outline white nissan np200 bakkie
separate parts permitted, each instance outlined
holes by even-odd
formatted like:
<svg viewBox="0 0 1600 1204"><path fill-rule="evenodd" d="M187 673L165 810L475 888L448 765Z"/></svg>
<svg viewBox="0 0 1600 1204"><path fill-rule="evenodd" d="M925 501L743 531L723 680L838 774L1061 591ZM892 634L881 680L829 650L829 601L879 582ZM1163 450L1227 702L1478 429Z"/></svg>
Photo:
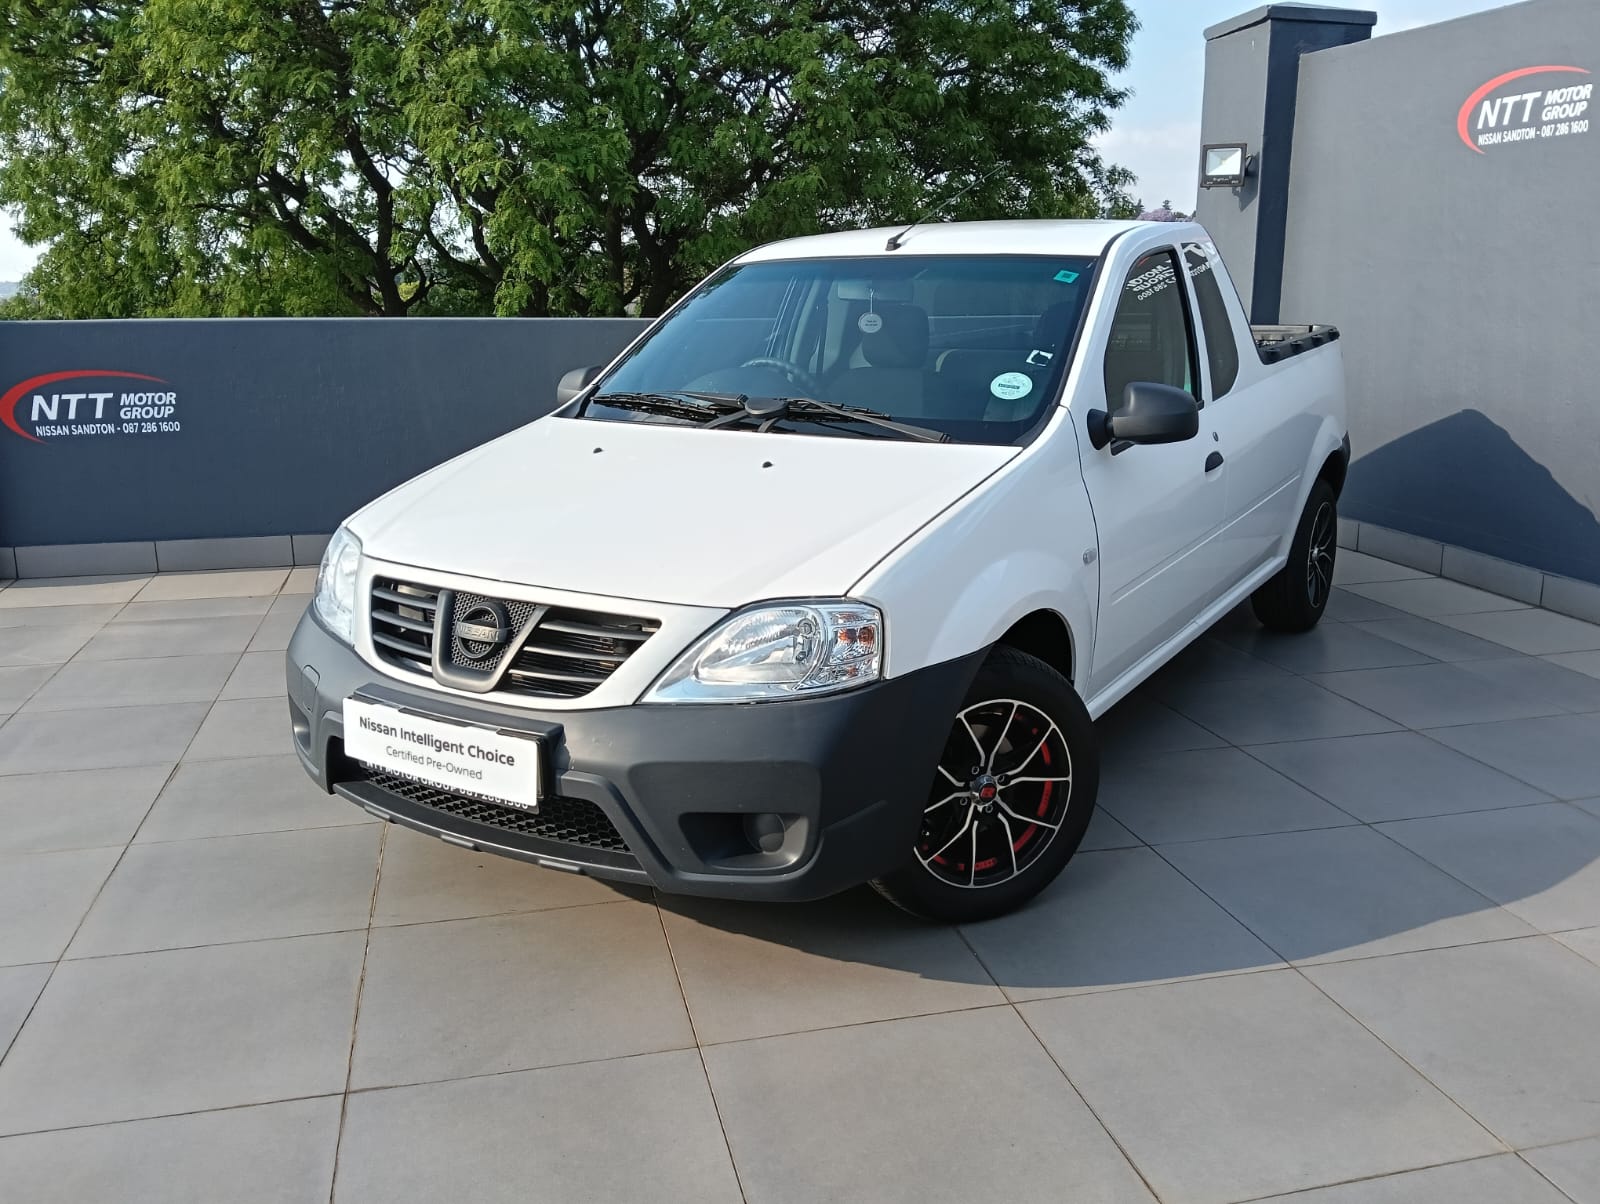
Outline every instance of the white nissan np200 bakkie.
<svg viewBox="0 0 1600 1204"><path fill-rule="evenodd" d="M606 368L569 372L556 411L420 475L352 515L328 544L312 605L287 650L287 686L295 744L313 779L376 815L465 847L674 892L760 900L810 900L868 881L907 910L946 921L991 917L1021 905L1062 871L1090 823L1099 775L1094 719L1246 597L1266 627L1301 632L1318 622L1332 589L1337 501L1349 456L1338 333L1331 326L1251 328L1209 236L1197 225L1013 220L848 232L777 243L740 256L695 288Z"/></svg>

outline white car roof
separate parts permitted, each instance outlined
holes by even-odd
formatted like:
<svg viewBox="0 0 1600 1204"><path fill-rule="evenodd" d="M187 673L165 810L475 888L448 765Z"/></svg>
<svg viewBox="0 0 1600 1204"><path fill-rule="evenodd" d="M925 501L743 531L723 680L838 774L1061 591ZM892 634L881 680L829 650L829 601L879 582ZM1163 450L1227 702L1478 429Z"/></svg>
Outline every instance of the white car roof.
<svg viewBox="0 0 1600 1204"><path fill-rule="evenodd" d="M905 225L839 232L791 239L760 246L739 257L739 263L806 258L880 256L935 254L944 255L1021 254L1101 256L1113 239L1128 232L1158 225L1147 222L1102 220L1015 220L921 224L906 234L897 251L886 251L887 240Z"/></svg>

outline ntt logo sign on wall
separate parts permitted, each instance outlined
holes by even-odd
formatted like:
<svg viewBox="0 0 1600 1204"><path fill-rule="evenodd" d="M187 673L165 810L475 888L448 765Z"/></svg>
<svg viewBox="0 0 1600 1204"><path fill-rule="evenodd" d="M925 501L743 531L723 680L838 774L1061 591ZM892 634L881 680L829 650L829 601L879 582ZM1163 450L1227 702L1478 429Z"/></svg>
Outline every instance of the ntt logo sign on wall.
<svg viewBox="0 0 1600 1204"><path fill-rule="evenodd" d="M1579 78L1590 75L1589 69L1567 65L1546 65L1520 68L1495 77L1473 92L1458 111L1457 133L1469 149L1484 155L1486 148L1588 134L1590 127L1589 109L1594 85Z"/></svg>
<svg viewBox="0 0 1600 1204"><path fill-rule="evenodd" d="M112 370L67 370L37 375L14 385L0 396L0 424L30 442L42 443L56 438L173 434L181 431L177 394L166 380L140 373Z"/></svg>

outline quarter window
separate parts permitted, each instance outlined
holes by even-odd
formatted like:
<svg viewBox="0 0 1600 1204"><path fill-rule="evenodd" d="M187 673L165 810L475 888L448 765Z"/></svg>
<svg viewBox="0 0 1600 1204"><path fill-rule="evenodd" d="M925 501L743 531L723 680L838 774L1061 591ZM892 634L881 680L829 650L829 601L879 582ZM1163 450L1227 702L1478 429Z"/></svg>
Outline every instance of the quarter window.
<svg viewBox="0 0 1600 1204"><path fill-rule="evenodd" d="M1199 401L1195 353L1181 278L1177 274L1177 258L1170 249L1146 254L1133 267L1121 291L1105 354L1104 374L1108 411L1121 408L1125 386L1134 382L1161 382L1193 393Z"/></svg>
<svg viewBox="0 0 1600 1204"><path fill-rule="evenodd" d="M1200 321L1205 339L1213 399L1220 398L1231 390L1236 381L1239 369L1239 354L1233 326L1214 269L1215 257L1202 244L1189 244L1184 249L1185 261L1194 287Z"/></svg>

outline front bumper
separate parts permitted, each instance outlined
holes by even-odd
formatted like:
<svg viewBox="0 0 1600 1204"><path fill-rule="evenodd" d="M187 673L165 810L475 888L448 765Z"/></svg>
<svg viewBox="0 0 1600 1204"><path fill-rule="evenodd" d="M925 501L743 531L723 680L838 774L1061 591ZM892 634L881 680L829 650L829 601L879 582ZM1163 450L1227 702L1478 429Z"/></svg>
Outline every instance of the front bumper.
<svg viewBox="0 0 1600 1204"><path fill-rule="evenodd" d="M900 866L911 850L950 726L982 659L982 652L849 692L819 698L754 704L653 704L589 710L539 711L417 689L376 672L307 613L290 641L286 665L290 717L299 758L314 781L377 815L460 845L603 878L648 883L672 893L790 901L825 897ZM540 737L546 790L538 815L456 796L369 770L343 754L343 699L355 695L439 718L531 733ZM777 849L763 852L751 839L748 820L763 823Z"/></svg>

